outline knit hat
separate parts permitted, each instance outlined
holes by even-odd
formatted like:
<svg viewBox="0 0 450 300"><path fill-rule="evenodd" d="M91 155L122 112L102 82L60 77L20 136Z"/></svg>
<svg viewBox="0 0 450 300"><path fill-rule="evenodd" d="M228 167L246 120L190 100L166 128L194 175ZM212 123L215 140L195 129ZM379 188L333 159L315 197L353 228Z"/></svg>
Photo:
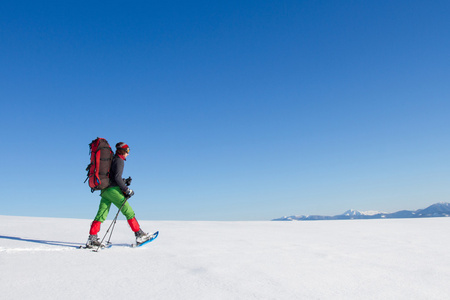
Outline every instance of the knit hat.
<svg viewBox="0 0 450 300"><path fill-rule="evenodd" d="M122 142L120 142L116 144L116 149L119 149L128 150L127 152L129 152L129 147L128 145Z"/></svg>

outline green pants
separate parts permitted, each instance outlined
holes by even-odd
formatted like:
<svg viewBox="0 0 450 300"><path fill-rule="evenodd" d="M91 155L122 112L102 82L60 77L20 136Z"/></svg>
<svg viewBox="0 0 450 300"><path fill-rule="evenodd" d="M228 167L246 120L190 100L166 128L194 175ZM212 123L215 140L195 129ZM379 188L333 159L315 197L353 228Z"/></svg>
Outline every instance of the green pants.
<svg viewBox="0 0 450 300"><path fill-rule="evenodd" d="M103 223L106 219L110 210L111 204L113 204L120 209L122 207L121 211L128 221L136 216L128 201L123 205L125 201L125 197L124 195L118 186L115 187L110 187L102 190L100 196L102 197L100 203L98 211L96 216L94 220L98 221Z"/></svg>

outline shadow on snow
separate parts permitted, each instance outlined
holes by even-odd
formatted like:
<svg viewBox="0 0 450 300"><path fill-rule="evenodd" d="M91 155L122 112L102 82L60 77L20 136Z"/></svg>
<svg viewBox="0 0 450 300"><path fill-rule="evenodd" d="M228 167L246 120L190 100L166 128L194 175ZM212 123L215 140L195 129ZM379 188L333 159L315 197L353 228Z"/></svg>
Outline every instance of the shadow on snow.
<svg viewBox="0 0 450 300"><path fill-rule="evenodd" d="M78 248L80 244L79 243L75 243L58 241L51 241L35 239L28 239L17 237L8 236L4 236L0 235L0 239L6 239L20 241L34 243L49 245L54 246L61 246L65 247Z"/></svg>

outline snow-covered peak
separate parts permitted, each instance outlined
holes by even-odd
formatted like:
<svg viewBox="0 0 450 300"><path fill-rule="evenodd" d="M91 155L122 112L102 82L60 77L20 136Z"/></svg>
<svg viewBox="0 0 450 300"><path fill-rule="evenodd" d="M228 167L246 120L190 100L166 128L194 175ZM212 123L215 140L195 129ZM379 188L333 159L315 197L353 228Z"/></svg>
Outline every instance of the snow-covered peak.
<svg viewBox="0 0 450 300"><path fill-rule="evenodd" d="M357 210L350 209L348 210L341 215L348 216L358 216L362 215L362 212L361 212Z"/></svg>
<svg viewBox="0 0 450 300"><path fill-rule="evenodd" d="M349 210L348 210L341 215L346 216L371 216L379 214L383 213L382 212L376 211L360 211L352 209L351 209Z"/></svg>
<svg viewBox="0 0 450 300"><path fill-rule="evenodd" d="M292 216L275 219L273 220L278 221L308 220L334 220L357 219L367 219L390 218L413 218L436 217L450 217L450 203L442 202L431 205L426 208L413 211L407 210L398 211L394 213L389 213L377 211L360 211L352 209L348 210L342 214L333 216L308 215Z"/></svg>

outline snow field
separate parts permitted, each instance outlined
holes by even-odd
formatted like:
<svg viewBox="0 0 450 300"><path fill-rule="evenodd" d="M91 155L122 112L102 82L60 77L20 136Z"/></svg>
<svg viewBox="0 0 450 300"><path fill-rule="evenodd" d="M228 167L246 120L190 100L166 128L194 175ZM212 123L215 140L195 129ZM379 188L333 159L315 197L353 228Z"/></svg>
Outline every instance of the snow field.
<svg viewBox="0 0 450 300"><path fill-rule="evenodd" d="M0 287L3 299L98 299L104 297L111 299L121 299L125 297L156 299L447 299L450 292L450 243L447 230L450 225L450 218L369 220L288 222L205 222L161 221L140 221L144 231L160 231L159 237L148 245L134 249L126 247L135 239L125 220L118 220L112 239L114 246L98 253L75 248L86 241L91 220L41 218L0 216L0 264L1 274ZM101 237L111 221L103 223Z"/></svg>

